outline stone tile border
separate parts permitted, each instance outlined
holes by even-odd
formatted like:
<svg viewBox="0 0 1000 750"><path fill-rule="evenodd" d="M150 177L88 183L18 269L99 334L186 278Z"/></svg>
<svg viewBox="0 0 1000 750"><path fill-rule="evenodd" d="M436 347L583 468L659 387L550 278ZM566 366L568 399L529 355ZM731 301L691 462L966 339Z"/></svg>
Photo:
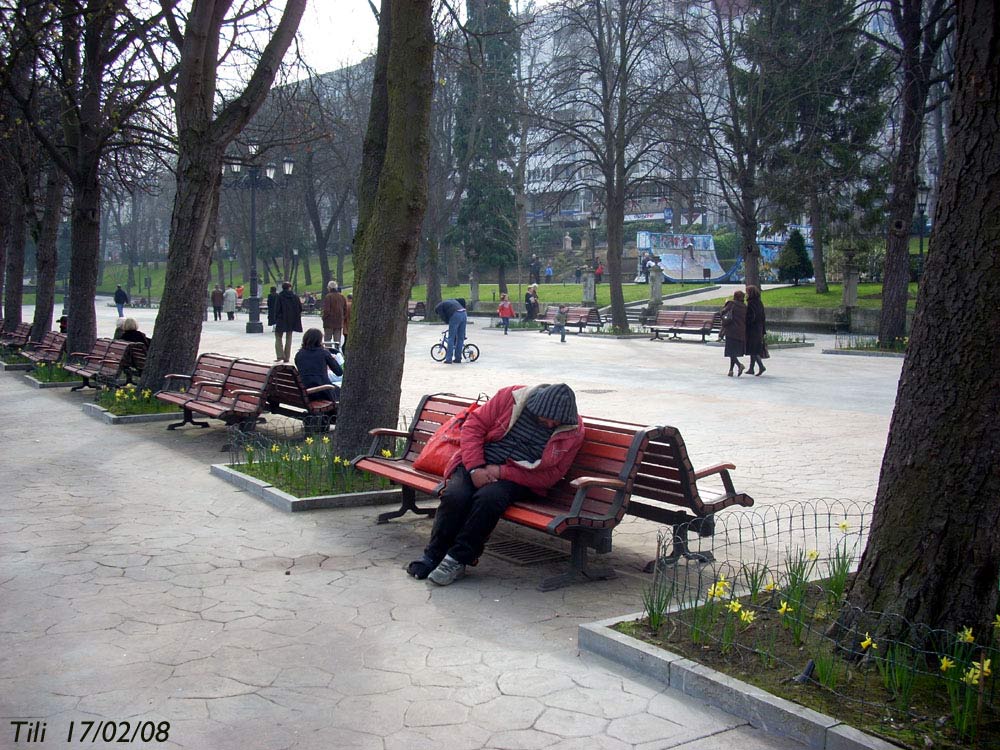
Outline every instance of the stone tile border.
<svg viewBox="0 0 1000 750"><path fill-rule="evenodd" d="M787 349L808 348L815 347L815 343L811 342L781 342L783 343L768 344L768 350L773 351ZM722 341L712 340L704 343L708 346L724 348L726 342ZM672 339L665 339L669 341L675 341ZM694 343L701 343L698 340Z"/></svg>
<svg viewBox="0 0 1000 750"><path fill-rule="evenodd" d="M850 356L870 357L897 358L901 359L906 357L904 353L854 350L832 349L822 349L821 353L826 354Z"/></svg>
<svg viewBox="0 0 1000 750"><path fill-rule="evenodd" d="M82 385L83 381L81 380L76 380L61 382L44 382L37 379L31 375L26 374L23 379L30 385L35 388L41 389L62 388L69 388Z"/></svg>
<svg viewBox="0 0 1000 750"><path fill-rule="evenodd" d="M289 494L267 483L237 471L228 465L214 464L211 468L211 474L228 482L284 512L295 512L319 509L370 506L400 502L401 490L400 488L301 498Z"/></svg>
<svg viewBox="0 0 1000 750"><path fill-rule="evenodd" d="M815 750L899 750L898 746L864 733L833 718L773 695L759 688L677 655L610 629L617 623L642 618L642 612L581 625L578 629L578 648L603 657L658 680L688 695L746 720L753 726L769 733L789 738Z"/></svg>
<svg viewBox="0 0 1000 750"><path fill-rule="evenodd" d="M95 403L84 403L81 408L83 412L108 424L114 425L179 420L183 416L181 411L171 412L126 415L116 415Z"/></svg>
<svg viewBox="0 0 1000 750"><path fill-rule="evenodd" d="M0 362L0 371L30 371L33 366L31 362L21 363L12 363Z"/></svg>

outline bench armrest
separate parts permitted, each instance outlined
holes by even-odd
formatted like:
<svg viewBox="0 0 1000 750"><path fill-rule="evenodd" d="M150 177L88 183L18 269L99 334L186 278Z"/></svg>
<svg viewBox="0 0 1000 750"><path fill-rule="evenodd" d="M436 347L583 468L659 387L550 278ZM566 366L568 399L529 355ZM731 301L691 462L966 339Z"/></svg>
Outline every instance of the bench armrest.
<svg viewBox="0 0 1000 750"><path fill-rule="evenodd" d="M311 394L326 390L331 390L336 389L337 386L330 384L326 384L324 385L320 385L307 388L305 390L306 394Z"/></svg>
<svg viewBox="0 0 1000 750"><path fill-rule="evenodd" d="M179 374L172 373L164 375L164 379L182 379L190 381L192 378L192 376L185 374Z"/></svg>
<svg viewBox="0 0 1000 750"><path fill-rule="evenodd" d="M352 463L366 457L373 457L378 455L382 437L409 438L411 433L391 428L375 428L368 431L373 439L370 447L368 453L357 457Z"/></svg>
<svg viewBox="0 0 1000 750"><path fill-rule="evenodd" d="M730 463L722 463L698 470L694 472L695 481L711 476L719 474L727 495L735 495L736 492L728 470L735 470L735 465Z"/></svg>
<svg viewBox="0 0 1000 750"><path fill-rule="evenodd" d="M608 514L593 517L597 519L614 518L624 501L626 484L622 480L587 476L574 479L570 483L576 490L573 502L569 510L554 520L553 524L557 525L565 519L579 517L582 513L582 507L589 489L593 487L604 487L616 491L616 499Z"/></svg>

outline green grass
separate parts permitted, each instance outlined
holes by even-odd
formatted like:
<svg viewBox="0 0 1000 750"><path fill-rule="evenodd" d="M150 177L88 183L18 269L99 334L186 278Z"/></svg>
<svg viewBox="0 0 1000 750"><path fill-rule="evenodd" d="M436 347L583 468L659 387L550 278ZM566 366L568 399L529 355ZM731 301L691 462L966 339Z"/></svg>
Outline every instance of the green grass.
<svg viewBox="0 0 1000 750"><path fill-rule="evenodd" d="M803 284L796 287L790 287L770 290L762 292L762 299L766 307L783 308L838 308L842 306L842 284L830 284L827 294L817 294L813 284ZM882 284L867 283L858 285L858 307L869 309L881 309ZM696 303L697 305L709 307L721 307L732 295ZM909 296L908 309L914 309L917 290L917 284L912 282L909 286Z"/></svg>
<svg viewBox="0 0 1000 750"><path fill-rule="evenodd" d="M542 308L551 303L579 304L582 299L582 285L565 283L539 284L538 291L539 300ZM649 286L644 284L623 284L623 295L626 303L649 299ZM441 290L442 299L461 297L467 299L472 296L468 284L453 286L443 286ZM479 284L480 302L488 304L499 300L499 288L497 284ZM706 284L666 284L661 287L664 296L682 291L689 291L705 287ZM603 283L596 288L596 300L599 307L611 305L609 284ZM523 296L527 289L527 285L508 284L509 294L513 302L523 302ZM411 292L411 300L426 300L426 285L415 285Z"/></svg>

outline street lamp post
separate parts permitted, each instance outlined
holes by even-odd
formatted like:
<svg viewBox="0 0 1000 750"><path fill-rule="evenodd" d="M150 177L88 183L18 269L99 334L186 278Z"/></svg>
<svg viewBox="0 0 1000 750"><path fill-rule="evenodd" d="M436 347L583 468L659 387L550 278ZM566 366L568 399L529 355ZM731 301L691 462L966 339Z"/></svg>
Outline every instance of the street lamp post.
<svg viewBox="0 0 1000 750"><path fill-rule="evenodd" d="M591 267L592 269L596 268L596 259L595 234L598 224L598 216L592 212L588 216L590 253Z"/></svg>
<svg viewBox="0 0 1000 750"><path fill-rule="evenodd" d="M260 165L255 162L259 146L251 144L246 176L238 184L249 189L251 198L250 213L250 244L251 260L250 283L250 296L247 300L248 318L246 333L263 333L263 325L260 319L260 300L258 283L256 245L256 198L258 187L264 188L273 186L277 167L272 163L267 163L263 169L263 175ZM294 161L287 157L283 161L283 172L286 178L290 177L294 168ZM243 164L239 162L232 162L229 167L237 178L241 173Z"/></svg>
<svg viewBox="0 0 1000 750"><path fill-rule="evenodd" d="M923 267L923 256L925 225L925 219L930 189L928 185L921 181L917 188L918 198L917 206L919 217L919 226L918 233L919 239L918 254L919 260L918 262L921 275Z"/></svg>

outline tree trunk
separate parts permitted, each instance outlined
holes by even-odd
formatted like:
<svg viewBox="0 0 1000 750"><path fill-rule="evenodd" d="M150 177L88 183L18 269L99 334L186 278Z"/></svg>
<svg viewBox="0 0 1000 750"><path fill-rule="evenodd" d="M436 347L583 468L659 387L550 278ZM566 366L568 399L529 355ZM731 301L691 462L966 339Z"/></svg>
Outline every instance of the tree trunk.
<svg viewBox="0 0 1000 750"><path fill-rule="evenodd" d="M431 312L441 301L441 288L439 267L440 247L439 241L435 238L428 243L427 256L426 308L427 312L425 319L430 316Z"/></svg>
<svg viewBox="0 0 1000 750"><path fill-rule="evenodd" d="M48 171L42 217L36 242L36 303L32 329L32 340L39 341L52 327L56 277L58 264L57 255L57 238L62 212L66 180L64 173L53 166Z"/></svg>
<svg viewBox="0 0 1000 750"><path fill-rule="evenodd" d="M628 329L628 324L622 287L622 260L624 233L624 212L625 198L623 182L617 180L610 185L606 185L605 196L607 219L607 233L608 241L606 263L611 301L612 328L616 331L624 334Z"/></svg>
<svg viewBox="0 0 1000 750"><path fill-rule="evenodd" d="M823 241L823 236L825 228L821 203L817 190L812 190L809 197L809 213L812 230L813 246L813 260L816 294L828 294L828 287L826 275Z"/></svg>
<svg viewBox="0 0 1000 750"><path fill-rule="evenodd" d="M90 351L96 338L95 298L101 242L101 190L95 165L92 176L76 181L73 187L71 226L71 250L69 300L67 338L67 352Z"/></svg>
<svg viewBox="0 0 1000 750"><path fill-rule="evenodd" d="M413 280L427 195L430 111L433 89L434 38L431 0L382 0L379 41L362 177L376 177L374 194L363 182L359 188L359 228L355 249L355 288L350 337L354 350L365 352L365 357L354 358L345 373L340 413L334 438L338 455L352 457L368 449L370 428L397 424L406 337L406 306Z"/></svg>
<svg viewBox="0 0 1000 750"><path fill-rule="evenodd" d="M4 292L4 308L3 323L5 331L12 331L22 320L24 267L27 218L23 196L15 195L10 210L10 231L4 268L5 281Z"/></svg>
<svg viewBox="0 0 1000 750"><path fill-rule="evenodd" d="M881 474L869 540L840 622L855 633L876 630L859 611L898 614L907 620L953 631L970 625L980 642L986 643L997 604L997 581L1000 576L1000 463L1000 350L989 337L1000 329L1000 253L1000 171L1000 139L993 137L1000 108L1000 7L992 0L959 0L955 84L948 143L925 278L920 288L913 331L902 373Z"/></svg>
<svg viewBox="0 0 1000 750"><path fill-rule="evenodd" d="M756 239L758 224L755 218L756 214L752 211L747 211L746 204L754 200L745 196L743 201L744 207L740 214L738 223L741 242L741 255L744 265L745 284L749 285L760 286L760 275L759 271L760 251Z"/></svg>

